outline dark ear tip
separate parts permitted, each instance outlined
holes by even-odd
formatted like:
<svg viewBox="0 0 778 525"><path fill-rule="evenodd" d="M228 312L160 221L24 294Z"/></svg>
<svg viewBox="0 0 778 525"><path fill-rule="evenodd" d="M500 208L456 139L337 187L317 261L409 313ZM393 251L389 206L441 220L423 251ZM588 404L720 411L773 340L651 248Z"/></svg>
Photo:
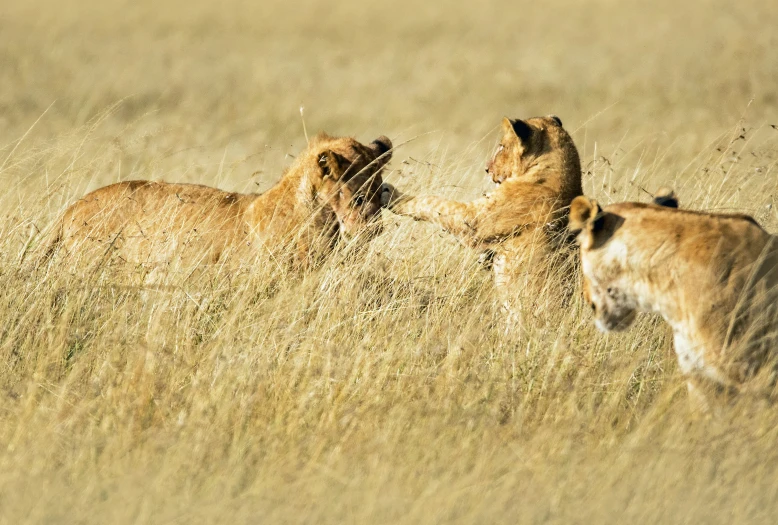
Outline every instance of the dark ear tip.
<svg viewBox="0 0 778 525"><path fill-rule="evenodd" d="M393 146L391 141L387 136L382 135L373 141L371 144L378 155L382 155L392 149Z"/></svg>
<svg viewBox="0 0 778 525"><path fill-rule="evenodd" d="M558 116L551 114L552 115L548 115L547 118L551 119L554 123L560 127L563 127L563 124L561 120Z"/></svg>
<svg viewBox="0 0 778 525"><path fill-rule="evenodd" d="M520 119L509 119L514 132L519 139L523 140L527 140L532 134L532 129L528 123Z"/></svg>
<svg viewBox="0 0 778 525"><path fill-rule="evenodd" d="M658 197L653 200L654 204L665 207L672 208L678 208L678 204L677 200L668 198Z"/></svg>
<svg viewBox="0 0 778 525"><path fill-rule="evenodd" d="M664 187L657 191L653 199L653 203L660 206L672 208L679 208L679 201L677 196L674 191L670 188Z"/></svg>

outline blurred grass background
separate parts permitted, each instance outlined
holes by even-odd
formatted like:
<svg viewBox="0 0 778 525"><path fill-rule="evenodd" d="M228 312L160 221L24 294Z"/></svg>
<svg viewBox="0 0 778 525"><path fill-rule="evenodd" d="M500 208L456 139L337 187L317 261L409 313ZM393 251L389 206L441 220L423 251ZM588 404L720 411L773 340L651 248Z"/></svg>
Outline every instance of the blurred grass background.
<svg viewBox="0 0 778 525"><path fill-rule="evenodd" d="M398 147L385 177L402 188L472 199L489 187L483 173L502 116L559 115L581 151L585 191L601 201L644 200L661 185L673 185L686 207L749 212L774 232L778 125L778 6L763 1L635 2L557 0L545 2L288 2L76 1L31 0L0 5L0 179L4 185L0 243L0 523L621 523L774 523L778 492L775 408L744 398L712 420L691 419L667 331L660 320L645 317L627 334L599 335L579 298L567 311L548 312L524 330L506 330L488 276L475 265L475 255L432 227L385 215L387 230L358 261L338 254L316 274L282 279L262 267L236 278L214 268L167 292L128 286L120 274L84 280L71 266L31 275L17 261L26 242L83 192L117 180L144 178L202 183L239 191L263 191L305 144L299 107L304 105L307 128L369 140L386 133Z"/></svg>

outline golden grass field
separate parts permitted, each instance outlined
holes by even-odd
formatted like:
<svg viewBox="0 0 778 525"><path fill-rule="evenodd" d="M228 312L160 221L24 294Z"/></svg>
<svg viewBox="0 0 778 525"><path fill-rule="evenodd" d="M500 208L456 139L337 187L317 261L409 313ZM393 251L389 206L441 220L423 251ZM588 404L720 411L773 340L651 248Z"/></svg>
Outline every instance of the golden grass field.
<svg viewBox="0 0 778 525"><path fill-rule="evenodd" d="M33 274L18 260L69 202L106 183L137 178L201 183L239 191L263 191L306 144L299 108L304 105L306 128L370 140L384 133L398 146L385 178L401 188L472 199L489 187L482 171L499 133L500 118L558 114L575 139L582 157L585 192L602 202L643 200L663 184L675 187L684 207L751 212L769 231L778 231L778 93L778 4L765 1L634 2L554 0L547 2L322 2L77 1L29 0L0 5L0 179L3 185L0 233L0 523L188 523L774 523L778 514L778 409L743 397L708 420L692 417L667 330L660 320L645 315L628 333L600 335L580 297L565 311L548 311L526 326L507 329L489 278L470 251L433 227L384 213L386 229L358 259L338 252L318 271L295 277L258 266L235 275L217 267L154 289L137 284L131 270L80 275L74 262Z"/></svg>

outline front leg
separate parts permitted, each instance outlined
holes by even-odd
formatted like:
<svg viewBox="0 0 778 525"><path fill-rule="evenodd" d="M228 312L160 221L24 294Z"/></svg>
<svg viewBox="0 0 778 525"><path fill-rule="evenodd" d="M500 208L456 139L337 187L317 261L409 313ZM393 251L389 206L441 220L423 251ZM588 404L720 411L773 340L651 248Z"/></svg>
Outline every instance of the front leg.
<svg viewBox="0 0 778 525"><path fill-rule="evenodd" d="M410 196L401 192L387 183L382 186L381 204L397 214L410 217L416 220L429 222L439 226L456 237L465 244L472 247L478 247L481 243L479 231L478 201L464 203L433 196Z"/></svg>

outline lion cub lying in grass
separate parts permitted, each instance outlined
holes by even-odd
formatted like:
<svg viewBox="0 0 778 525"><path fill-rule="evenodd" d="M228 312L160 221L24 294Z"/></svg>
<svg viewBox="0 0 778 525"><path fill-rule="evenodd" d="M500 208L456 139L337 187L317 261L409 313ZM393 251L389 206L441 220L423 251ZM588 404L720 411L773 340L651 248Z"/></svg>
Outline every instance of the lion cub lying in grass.
<svg viewBox="0 0 778 525"><path fill-rule="evenodd" d="M279 182L263 194L238 194L200 185L144 181L122 182L104 187L90 193L65 210L44 248L46 258L59 251L96 262L109 257L138 264L160 265L175 262L189 264L216 263L228 254L260 255L264 253L271 254L276 261L289 254L282 264L290 262L294 267L306 267L325 256L340 237L369 237L379 232L381 172L391 156L392 141L382 136L366 146L351 138L340 138L321 134L314 138L283 175Z"/></svg>
<svg viewBox="0 0 778 525"><path fill-rule="evenodd" d="M778 238L767 233L748 215L708 213L674 209L678 203L664 201L665 206L629 202L600 207L595 201L582 196L572 201L569 220L569 230L577 232L586 299L593 308L597 327L603 331L627 329L638 311L659 313L673 329L675 351L690 392L705 406L705 389L737 391L766 364L774 365L778 341ZM773 367L766 367L766 380L773 382Z"/></svg>
<svg viewBox="0 0 778 525"><path fill-rule="evenodd" d="M559 290L550 291L545 287L552 281L565 283L572 273L573 266L564 264L558 255L572 241L565 230L565 221L571 199L582 194L580 161L576 147L557 116L549 116L518 120L502 119L503 135L494 157L489 161L486 170L498 187L483 197L470 202L458 202L434 196L412 196L403 194L388 184L384 185L382 201L392 212L438 225L466 245L493 255L492 264L495 282L504 300L510 301L517 296L516 291L529 290L534 302L547 297L558 301ZM505 304L511 311L515 305Z"/></svg>

